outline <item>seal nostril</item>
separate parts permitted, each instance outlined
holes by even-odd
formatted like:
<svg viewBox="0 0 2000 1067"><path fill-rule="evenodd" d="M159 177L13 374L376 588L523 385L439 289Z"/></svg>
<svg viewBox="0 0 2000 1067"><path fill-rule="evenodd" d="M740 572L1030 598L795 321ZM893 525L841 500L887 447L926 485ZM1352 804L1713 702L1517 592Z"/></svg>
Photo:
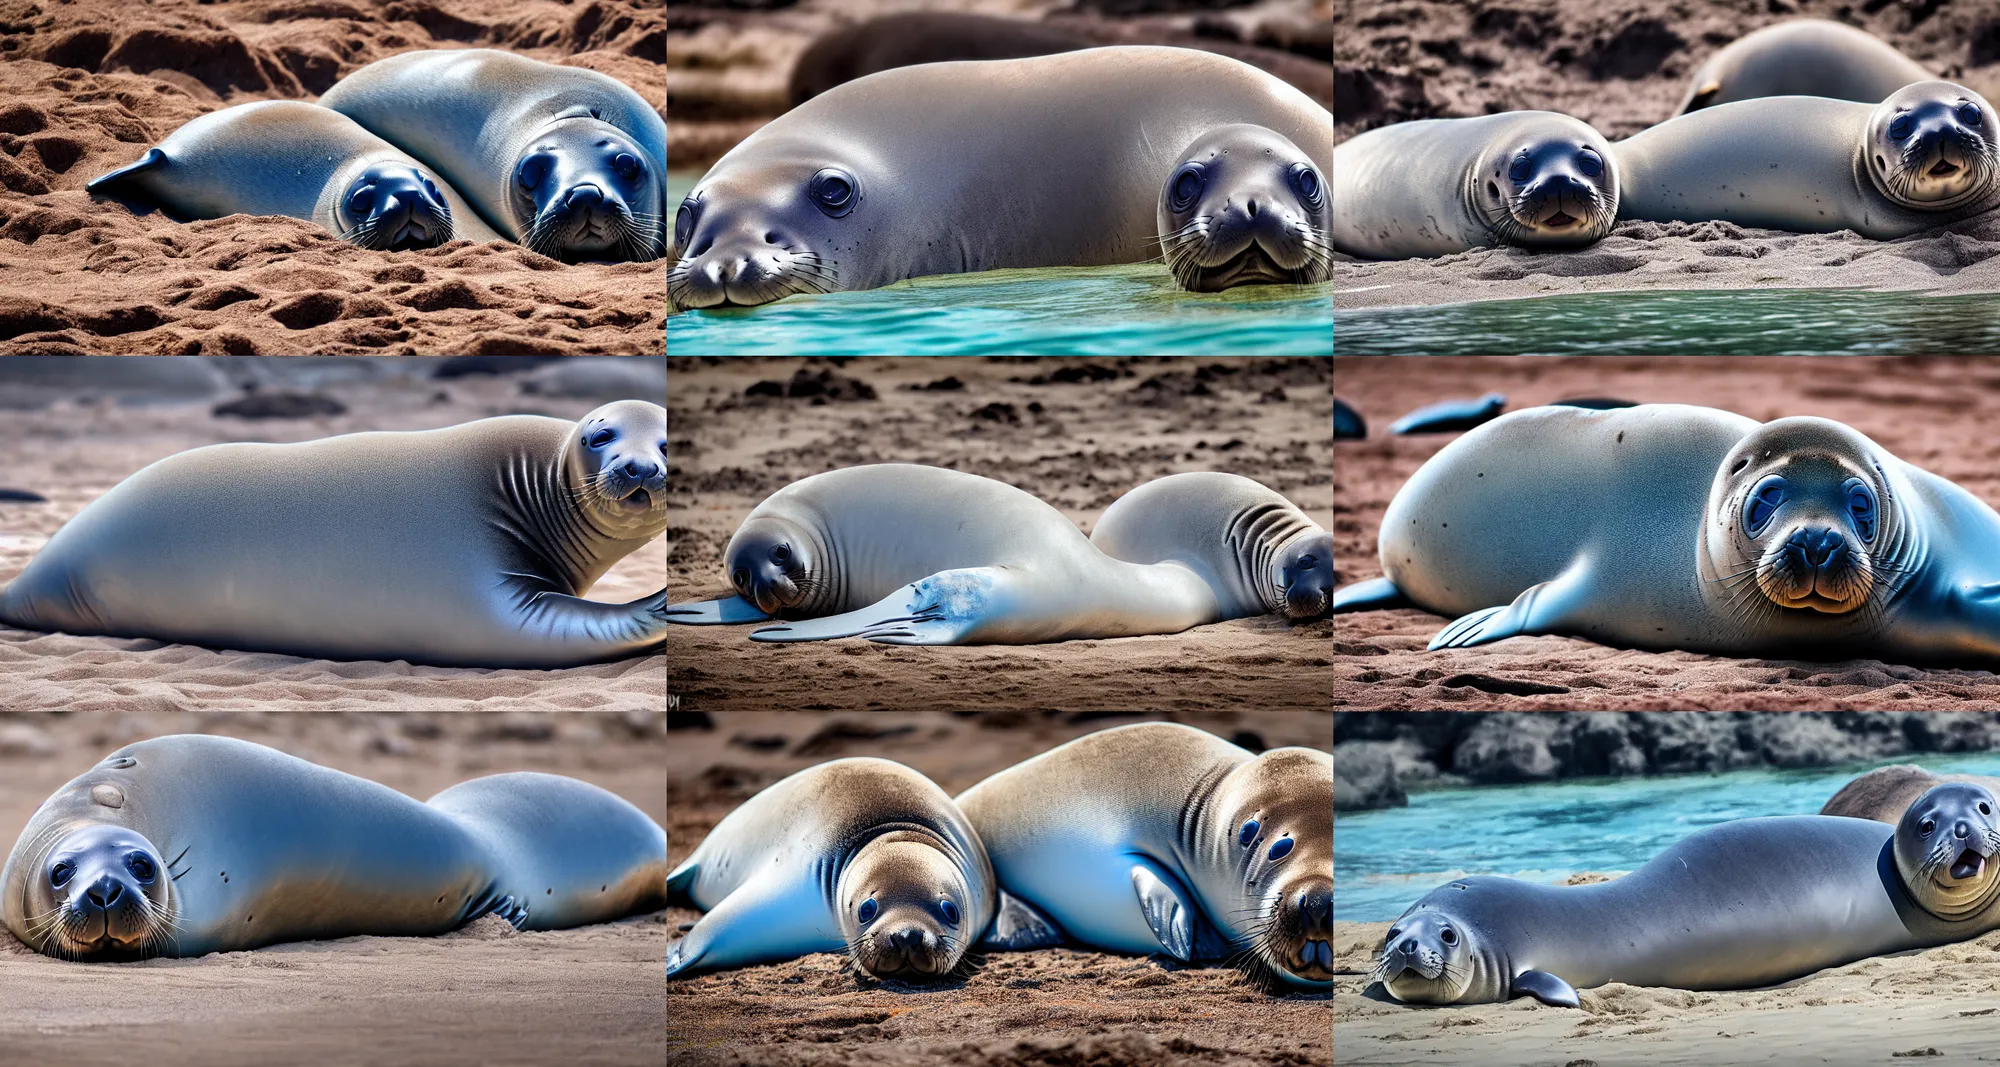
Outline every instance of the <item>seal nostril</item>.
<svg viewBox="0 0 2000 1067"><path fill-rule="evenodd" d="M1406 938L1399 947L1402 952L1406 954L1413 954L1417 949L1417 942L1415 938Z"/></svg>

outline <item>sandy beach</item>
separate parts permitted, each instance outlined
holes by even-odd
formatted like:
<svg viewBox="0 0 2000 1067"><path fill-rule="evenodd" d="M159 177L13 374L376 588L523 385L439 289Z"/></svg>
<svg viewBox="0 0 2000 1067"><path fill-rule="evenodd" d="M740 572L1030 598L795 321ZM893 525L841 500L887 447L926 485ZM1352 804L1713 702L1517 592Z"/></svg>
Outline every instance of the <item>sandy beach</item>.
<svg viewBox="0 0 2000 1067"><path fill-rule="evenodd" d="M984 966L965 979L929 987L858 978L833 954L667 982L668 1063L677 1067L797 1067L867 1062L906 1067L948 1062L966 1067L1026 1067L1030 1065L1296 1067L1333 1063L1329 996L1305 994L1273 997L1245 986L1239 974L1223 967L1172 967L1154 960L1065 948L989 955ZM816 762L850 756L878 756L906 763L955 795L996 771L1085 733L1150 717L1044 713L897 711L856 716L758 712L716 714L709 728L677 728L667 757L670 863L683 861L727 813L770 783ZM1277 712L1247 704L1228 711L1173 714L1170 719L1257 746L1331 746L1328 716L1313 712ZM674 907L665 913L676 930L700 918L697 911Z"/></svg>
<svg viewBox="0 0 2000 1067"><path fill-rule="evenodd" d="M669 586L674 601L729 595L721 554L750 508L783 485L824 470L879 461L943 465L1004 481L1041 497L1086 530L1119 495L1148 479L1185 470L1220 470L1253 478L1289 497L1324 526L1329 520L1329 362L1324 360L1099 360L939 358L805 362L794 360L671 360ZM845 709L1060 707L1071 710L1243 706L1320 709L1333 627L1329 620L1295 622L1269 615L1214 623L1177 634L1022 646L900 647L855 640L783 644L753 643L742 626L677 626L669 632L670 692L684 709L793 707Z"/></svg>
<svg viewBox="0 0 2000 1067"><path fill-rule="evenodd" d="M510 374L431 379L437 362L365 361L303 362L281 368L241 362L158 369L178 383L129 392L105 383L45 389L0 382L0 426L0 486L47 496L47 503L0 503L0 583L13 578L63 522L120 481L157 459L190 448L226 441L301 441L358 431L431 429L502 414L535 413L575 420L610 397L547 395L564 381L561 363ZM563 670L495 670L414 666L405 662L337 662L128 639L35 633L0 627L0 710L139 711L302 710L521 710L658 711L666 684L666 658L658 655ZM213 413L242 396L233 379L268 376L263 391L316 396L344 408L344 413L285 419L246 419ZM658 590L665 583L666 547L657 542L619 562L588 594L595 599L626 603Z"/></svg>
<svg viewBox="0 0 2000 1067"><path fill-rule="evenodd" d="M150 1064L231 1067L290 1062L337 1064L539 1065L557 1062L645 1067L659 1063L663 1011L660 998L668 916L663 912L580 929L522 934L491 916L451 935L432 938L355 937L176 960L80 965L34 954L0 929L0 1042L10 1062L59 1062L86 1067L120 1067L140 1048ZM118 715L0 715L0 838L10 848L37 804L119 745L161 734L196 731L239 737L377 781L421 799L465 779L503 771L536 770L582 778L618 794L664 825L667 819L662 773L668 741L661 715L176 715L136 707Z"/></svg>
<svg viewBox="0 0 2000 1067"><path fill-rule="evenodd" d="M664 11L650 0L425 0L419 3L163 0L142 4L97 0L51 4L17 0L0 5L0 354L659 354L664 347L664 266L661 262L564 265L513 244L456 242L423 251L377 253L345 243L309 221L245 215L181 225L156 210L143 215L83 191L88 180L132 161L193 117L224 107L266 99L314 100L338 79L379 58L419 48L490 47L610 74L663 108L665 93Z"/></svg>
<svg viewBox="0 0 2000 1067"><path fill-rule="evenodd" d="M1607 395L1644 403L1686 403L1722 407L1761 421L1792 415L1825 416L1855 427L1906 461L1951 480L1989 503L2000 501L1996 451L1985 428L2000 405L2000 362L1969 358L1423 358L1337 359L1338 395L1368 418L1370 438L1336 444L1334 504L1337 578L1340 585L1382 574L1375 550L1381 515L1398 487L1454 435L1390 436L1386 427L1395 418L1433 400L1505 392L1511 410L1570 397ZM1619 649L1567 637L1530 637L1430 654L1424 646L1449 620L1416 609L1336 615L1332 701L1343 710L1439 708L1675 710L1874 709L1904 706L1936 710L1990 710L2000 705L2000 681L1991 670L1916 667L1873 660L1822 662L1751 659Z"/></svg>
<svg viewBox="0 0 2000 1067"><path fill-rule="evenodd" d="M1385 124L1424 118L1465 117L1510 110L1552 110L1584 119L1614 142L1671 117L1694 71L1711 52L1752 30L1796 16L1839 19L1875 34L1938 75L1967 85L1992 99L2000 87L2000 57L1992 9L1979 4L1841 4L1828 0L1780 0L1758 5L1698 0L1666 8L1641 0L1530 0L1495 9L1436 0L1389 4L1370 0L1337 0L1333 18L1353 31L1338 34L1334 55L1339 100L1334 108L1338 141ZM1516 248L1483 249L1431 260L1376 263L1334 256L1336 306L1352 308L1638 289L1845 287L1962 293L2000 291L2000 213L1990 213L1897 241L1873 242L1852 233L1800 235L1714 223L1620 223L1606 239L1579 252L1532 253Z"/></svg>

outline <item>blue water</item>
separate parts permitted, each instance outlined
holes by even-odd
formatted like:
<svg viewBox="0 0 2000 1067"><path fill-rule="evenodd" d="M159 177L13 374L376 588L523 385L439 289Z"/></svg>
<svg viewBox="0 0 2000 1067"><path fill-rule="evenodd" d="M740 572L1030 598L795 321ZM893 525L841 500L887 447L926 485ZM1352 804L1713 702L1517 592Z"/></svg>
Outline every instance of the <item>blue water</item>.
<svg viewBox="0 0 2000 1067"><path fill-rule="evenodd" d="M1492 786L1410 793L1408 808L1337 815L1335 833L1335 908L1337 921L1391 921L1424 894L1451 879L1469 874L1495 874L1554 884L1577 872L1630 872L1674 842L1703 827L1746 817L1816 813L1841 786L1869 767L1912 761L1935 773L2000 774L2000 752L1946 756L1908 756L1836 769L1736 771L1723 774L1580 780L1519 786Z"/></svg>
<svg viewBox="0 0 2000 1067"><path fill-rule="evenodd" d="M1916 293L1797 289L1750 289L1595 293L1411 307L1342 310L1335 313L1335 335L1339 354L1736 354L1740 355L1965 353L2000 350L2000 297L1985 295L1927 297Z"/></svg>

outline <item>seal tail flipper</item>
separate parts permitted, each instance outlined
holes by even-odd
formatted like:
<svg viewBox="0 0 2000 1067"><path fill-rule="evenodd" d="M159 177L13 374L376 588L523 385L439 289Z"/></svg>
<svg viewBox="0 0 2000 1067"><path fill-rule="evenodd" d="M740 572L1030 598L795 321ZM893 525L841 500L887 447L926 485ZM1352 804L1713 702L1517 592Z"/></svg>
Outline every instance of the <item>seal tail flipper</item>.
<svg viewBox="0 0 2000 1067"><path fill-rule="evenodd" d="M149 148L138 161L113 170L92 180L86 184L86 191L96 193L123 182L135 175L145 173L165 166L169 160L165 153L159 147Z"/></svg>
<svg viewBox="0 0 2000 1067"><path fill-rule="evenodd" d="M1548 972L1528 970L1513 978L1509 997L1529 996L1549 1006L1576 1008L1580 1007L1580 999L1576 991L1568 982Z"/></svg>
<svg viewBox="0 0 2000 1067"><path fill-rule="evenodd" d="M669 873L666 884L667 905L694 906L691 894L692 886L699 872L699 865L689 860L675 870Z"/></svg>
<svg viewBox="0 0 2000 1067"><path fill-rule="evenodd" d="M1332 612L1336 614L1350 612L1416 607L1388 578L1377 578L1354 583L1335 591L1332 603Z"/></svg>
<svg viewBox="0 0 2000 1067"><path fill-rule="evenodd" d="M993 620L1011 598L999 594L1003 576L999 568L983 567L943 571L902 588L870 606L846 613L812 620L790 621L751 632L752 641L787 642L859 637L886 643L941 645L965 643Z"/></svg>
<svg viewBox="0 0 2000 1067"><path fill-rule="evenodd" d="M666 607L666 620L671 623L700 625L737 624L769 621L773 618L739 595L720 599L670 604Z"/></svg>
<svg viewBox="0 0 2000 1067"><path fill-rule="evenodd" d="M999 905L993 924L981 943L983 947L1005 951L1019 951L1057 946L1063 942L1064 936L1059 926L1037 909L1002 889L999 893Z"/></svg>

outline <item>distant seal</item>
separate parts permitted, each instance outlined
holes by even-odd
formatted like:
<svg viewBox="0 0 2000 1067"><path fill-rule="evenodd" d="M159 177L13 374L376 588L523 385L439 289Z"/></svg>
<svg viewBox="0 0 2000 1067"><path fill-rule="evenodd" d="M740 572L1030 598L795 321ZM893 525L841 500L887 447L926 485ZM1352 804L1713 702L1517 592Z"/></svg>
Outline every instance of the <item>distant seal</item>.
<svg viewBox="0 0 2000 1067"><path fill-rule="evenodd" d="M1821 815L1860 818L1895 824L1918 797L1937 785L1948 783L1972 783L1992 791L2000 791L2000 778L1964 775L1935 775L1915 765L1899 764L1870 770L1847 783L1819 810Z"/></svg>
<svg viewBox="0 0 2000 1067"><path fill-rule="evenodd" d="M760 792L725 817L667 880L669 898L706 911L685 938L673 944L667 959L668 976L792 959L814 952L846 952L858 968L878 977L925 981L947 977L991 923L999 906L995 877L982 842L946 794L916 770L876 757L829 761L793 774Z"/></svg>
<svg viewBox="0 0 2000 1067"><path fill-rule="evenodd" d="M1184 149L1159 194L1157 217L1163 256L1181 289L1210 293L1245 284L1313 284L1331 278L1330 201L1325 179L1311 159L1287 138L1254 124L1231 124L1206 132Z"/></svg>
<svg viewBox="0 0 2000 1067"><path fill-rule="evenodd" d="M504 416L431 431L358 433L296 444L219 444L168 456L120 483L65 524L0 595L0 623L31 630L132 637L322 658L394 660L449 666L552 668L634 656L664 643L666 590L626 605L580 599L611 566L666 530L666 415L661 405L623 400L597 409L576 422L537 416Z"/></svg>
<svg viewBox="0 0 2000 1067"><path fill-rule="evenodd" d="M1535 249L1576 248L1602 239L1618 216L1625 181L1605 138L1583 121L1552 112L1526 111L1457 119L1435 119L1396 123L1357 135L1334 149L1332 246L1338 251L1372 260L1443 256L1484 246L1513 245Z"/></svg>
<svg viewBox="0 0 2000 1067"><path fill-rule="evenodd" d="M1286 746L1256 755L1190 726L1144 722L1091 733L990 777L955 798L987 847L1002 888L1078 942L1117 952L1165 955L1184 962L1244 956L1253 974L1293 988L1329 989L1332 981L1333 771L1329 752ZM997 947L1035 947L1055 937L992 938Z"/></svg>
<svg viewBox="0 0 2000 1067"><path fill-rule="evenodd" d="M667 622L706 624L786 620L749 635L760 642L858 637L894 644L1020 644L1071 639L1173 633L1219 618L1217 595L1200 575L1184 563L1134 564L1111 558L1094 546L1067 517L1038 498L1005 483L953 470L909 464L877 464L840 469L809 477L775 492L750 512L725 549L725 569L739 595L717 600L667 605Z"/></svg>
<svg viewBox="0 0 2000 1067"><path fill-rule="evenodd" d="M1016 268L1138 263L1159 255L1155 208L1163 182L1196 137L1225 124L1256 123L1293 142L1325 175L1332 156L1331 114L1297 89L1249 65L1205 52L1170 47L1118 46L1021 59L927 64L884 71L835 87L768 123L715 163L678 209L674 241L684 256L668 272L669 303L681 309L765 304L798 293L872 289L910 277Z"/></svg>
<svg viewBox="0 0 2000 1067"><path fill-rule="evenodd" d="M789 104L794 107L839 85L879 71L925 63L1022 58L1090 48L1099 43L1078 34L1023 19L940 11L917 11L888 14L837 28L815 38L794 64L788 83Z"/></svg>
<svg viewBox="0 0 2000 1067"><path fill-rule="evenodd" d="M135 162L104 174L85 185L88 191L158 203L183 221L241 214L286 216L313 222L345 240L376 251L434 247L455 239L491 241L503 239L484 224L444 178L347 117L312 104L293 101L264 101L222 109L190 120Z"/></svg>
<svg viewBox="0 0 2000 1067"><path fill-rule="evenodd" d="M2000 829L1995 826L1993 793L1972 785L1945 785L1930 790L1893 827L1857 819L1799 816L1742 819L1703 829L1679 841L1629 875L1596 885L1548 886L1491 876L1460 878L1429 893L1403 913L1387 933L1370 977L1400 1002L1429 1004L1493 1003L1525 995L1555 1006L1579 1007L1577 990L1613 982L1694 990L1759 988L1860 959L1969 939L2000 926Z"/></svg>
<svg viewBox="0 0 2000 1067"><path fill-rule="evenodd" d="M1335 397L1334 424L1334 435L1336 440L1355 439L1365 439L1367 432L1366 422L1357 410Z"/></svg>
<svg viewBox="0 0 2000 1067"><path fill-rule="evenodd" d="M1393 497L1380 525L1379 553L1386 577L1337 590L1335 613L1411 603L1457 619L1432 639L1431 649L1472 646L1519 635L1559 634L1627 647L1756 656L1993 662L2000 654L2000 517L1963 488L1900 460L1851 427L1825 419L1794 416L1765 424L1710 408L1653 404L1608 411L1542 406L1508 414L1453 441L1426 462Z"/></svg>
<svg viewBox="0 0 2000 1067"><path fill-rule="evenodd" d="M33 814L0 873L0 920L31 950L66 959L199 956L284 942L362 935L419 936L446 933L490 912L525 930L550 930L603 922L665 906L666 846L664 831L630 803L587 782L541 773L503 773L464 782L419 803L388 787L311 763L250 742L205 735L176 735L126 745L57 791Z"/></svg>
<svg viewBox="0 0 2000 1067"><path fill-rule="evenodd" d="M1990 104L1975 91L1950 82L1925 81L1903 87L1876 105L1809 97L1769 97L1718 105L1672 119L1611 146L1624 182L1618 218L1654 221L1718 221L1799 232L1853 231L1877 240L1893 239L1966 218L2000 205L2000 125Z"/></svg>
<svg viewBox="0 0 2000 1067"><path fill-rule="evenodd" d="M1768 26L1741 37L1712 55L1698 68L1676 114L1745 99L1784 96L1812 96L1876 104L1908 84L1934 79L1933 73L1868 32L1831 20L1795 19Z"/></svg>
<svg viewBox="0 0 2000 1067"><path fill-rule="evenodd" d="M665 245L665 124L659 112L634 90L609 76L583 68L550 64L490 48L406 52L364 66L329 89L320 101L437 169L464 193L494 229L544 255L561 260L649 261L663 257Z"/></svg>
<svg viewBox="0 0 2000 1067"><path fill-rule="evenodd" d="M1120 496L1098 520L1089 541L1112 558L1146 565L1171 561L1193 568L1214 590L1218 620L1273 613L1296 619L1318 618L1328 612L1332 588L1333 537L1286 497L1251 479L1219 472L1188 472L1151 480Z"/></svg>
<svg viewBox="0 0 2000 1067"><path fill-rule="evenodd" d="M1467 430L1483 424L1499 416L1505 409L1507 398L1505 394L1489 393L1475 400L1445 400L1426 405L1408 413L1391 424L1390 432L1398 435L1455 432Z"/></svg>

